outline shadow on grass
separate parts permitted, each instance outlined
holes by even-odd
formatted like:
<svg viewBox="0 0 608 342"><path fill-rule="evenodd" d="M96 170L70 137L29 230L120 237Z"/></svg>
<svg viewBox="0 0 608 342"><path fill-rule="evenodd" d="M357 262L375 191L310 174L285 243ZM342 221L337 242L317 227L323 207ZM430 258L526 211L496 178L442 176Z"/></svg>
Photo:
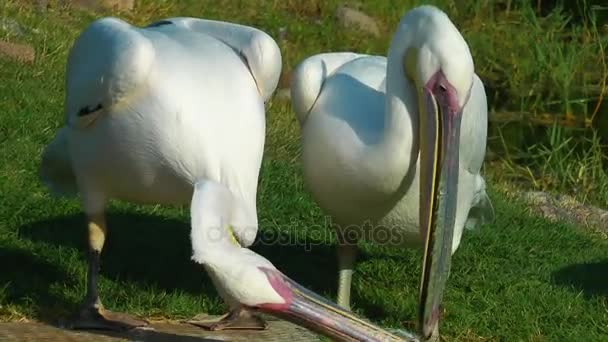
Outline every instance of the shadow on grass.
<svg viewBox="0 0 608 342"><path fill-rule="evenodd" d="M216 299L218 294L204 269L191 260L190 227L188 221L143 214L121 213L108 213L108 235L102 256L101 273L104 277L118 283L128 281L144 288L152 287L169 292L181 291ZM56 265L30 255L28 251L3 251L2 260L12 267L0 274L0 284L8 283L12 292L7 302L17 302L22 298L33 298L37 301L34 309L40 319L54 324L58 314L65 317L76 309L76 303L69 303L67 298L54 296L48 291L49 284L70 282L77 287L84 283L84 279L67 279L74 276L62 271L67 265ZM335 301L337 281L336 249L334 245L301 241L287 244L281 243L268 244L256 241L251 249L270 260L274 265L288 276L304 286ZM81 253L83 266L86 261L86 221L84 215L73 215L36 222L22 226L19 231L20 237L34 242L77 249ZM385 317L387 313L376 303L368 302L354 291L353 296L358 312L373 319ZM359 256L360 262L371 257L363 252ZM286 241L293 241L287 236Z"/></svg>
<svg viewBox="0 0 608 342"><path fill-rule="evenodd" d="M202 337L170 332L166 332L153 330L147 330L135 329L125 332L116 332L101 330L87 330L88 333L104 336L126 340L134 341L157 342L173 341L178 342L215 342L224 341L224 338Z"/></svg>
<svg viewBox="0 0 608 342"><path fill-rule="evenodd" d="M33 254L29 251L16 248L2 248L0 251L1 268L0 275L0 303L13 304L23 304L34 302L41 307L41 314L52 312L62 311L64 301L63 297L54 294L51 290L52 284L68 278L67 273L45 260L41 257Z"/></svg>
<svg viewBox="0 0 608 342"><path fill-rule="evenodd" d="M168 291L181 290L192 294L216 297L217 293L203 268L191 260L190 226L187 220L179 220L153 215L125 213L107 213L108 234L102 255L101 272L103 276L114 281L129 281L146 287L152 285L160 289ZM335 296L337 277L336 259L334 246L323 244L312 244L306 245L302 242L291 244L260 244L257 240L252 249L274 263L276 267L293 279L316 292ZM22 226L19 231L20 238L29 240L35 243L43 243L77 249L81 253L83 263L86 262L87 239L85 215L72 215L35 222ZM22 292L31 294L31 289L27 286L36 277L41 277L42 284L61 279L65 280L69 275L58 271L57 266L46 263L39 265L32 261L17 260L11 264L16 268L13 272L2 272L2 279L10 280L18 272L27 271L16 279L15 288L30 290ZM45 286L36 286L38 291L35 296L44 296ZM24 251L19 258L34 258ZM73 282L84 282L84 279L74 279ZM56 272L44 271L45 268Z"/></svg>
<svg viewBox="0 0 608 342"><path fill-rule="evenodd" d="M252 250L266 257L279 269L289 277L305 287L317 293L326 297L333 302L336 302L337 292L338 272L335 246L314 243L310 245L300 244L287 246L283 245L254 245ZM354 285L351 289L351 304L355 306L356 313L368 319L376 320L384 318L389 315L385 308L378 303L365 299L369 296L359 292ZM363 262L371 258L383 258L387 255L371 256L361 249L357 257L357 262ZM355 273L352 280L363 275ZM375 279L368 279L367 281L373 283Z"/></svg>
<svg viewBox="0 0 608 342"><path fill-rule="evenodd" d="M295 281L311 290L320 294L335 296L337 281L337 264L334 246L323 244L310 244L303 242L299 242L286 244L282 243L266 244L261 244L258 239L250 249L263 256L273 263L283 273Z"/></svg>
<svg viewBox="0 0 608 342"><path fill-rule="evenodd" d="M214 289L201 266L190 261L191 251L188 222L151 215L116 213L109 213L107 217L108 234L102 254L101 267L101 275L115 281L128 281L154 286L164 290L178 289L196 294L215 295ZM81 252L83 261L86 262L87 240L86 220L83 215L75 215L54 218L25 225L20 228L20 237L36 242L41 242L59 246L74 248Z"/></svg>
<svg viewBox="0 0 608 342"><path fill-rule="evenodd" d="M559 285L572 287L583 292L585 296L589 297L596 296L601 296L608 297L608 259L592 263L576 264L567 266L557 271L552 274L553 282Z"/></svg>

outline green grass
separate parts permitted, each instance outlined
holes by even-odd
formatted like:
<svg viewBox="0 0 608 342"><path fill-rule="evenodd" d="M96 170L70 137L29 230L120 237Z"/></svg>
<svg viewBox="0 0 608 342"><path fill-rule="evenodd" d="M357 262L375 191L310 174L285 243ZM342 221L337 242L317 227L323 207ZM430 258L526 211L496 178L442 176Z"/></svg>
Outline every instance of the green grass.
<svg viewBox="0 0 608 342"><path fill-rule="evenodd" d="M86 269L84 217L76 200L53 199L38 181L37 172L41 151L63 122L63 75L67 51L77 33L96 16L54 6L45 16L12 0L0 3L0 17L13 17L27 28L23 38L0 31L0 38L33 44L38 59L30 66L0 58L0 309L0 319L10 320L24 317L48 320L63 318L75 308L83 294ZM492 188L491 194L497 213L496 223L466 234L456 257L446 296L442 331L448 340L553 341L608 341L608 242L604 237L527 215L525 207ZM548 112L555 119L568 112L582 121L591 117L600 97L603 73L598 71L608 39L604 25L587 15L571 20L556 10L539 19L529 6L517 1L476 1L458 9L453 1L433 1L447 10L470 43L478 71L488 88L491 108L496 111L522 111L534 116ZM202 311L220 313L226 310L201 267L190 261L188 209L113 203L109 209L109 238L102 259L101 293L107 307L152 317L186 318ZM259 208L261 235L280 234L294 238L293 227L299 227L308 240L292 245L257 245L253 248L270 259L289 276L318 292L334 299L336 278L335 251L332 242L318 239L319 234L328 235L323 215L304 189L300 170L298 125L288 103L274 102L269 105L266 152L260 181ZM362 3L363 10L378 19L384 37L372 39L365 34L339 28L331 15L340 1L190 1L142 0L134 13L120 15L139 25L158 18L180 15L222 19L258 26L276 37L282 27L286 29L286 40L280 41L286 75L301 58L317 52L350 50L384 55L394 26L403 12L417 1L369 1ZM606 136L594 119L592 129L527 127L520 124L492 124L491 145L502 156L497 166L487 169L497 181L526 177L524 186L574 191L579 198L598 204L608 204L608 191L604 147ZM365 245L354 276L354 310L384 325L411 328L415 319L420 253ZM603 106L596 118L608 114Z"/></svg>

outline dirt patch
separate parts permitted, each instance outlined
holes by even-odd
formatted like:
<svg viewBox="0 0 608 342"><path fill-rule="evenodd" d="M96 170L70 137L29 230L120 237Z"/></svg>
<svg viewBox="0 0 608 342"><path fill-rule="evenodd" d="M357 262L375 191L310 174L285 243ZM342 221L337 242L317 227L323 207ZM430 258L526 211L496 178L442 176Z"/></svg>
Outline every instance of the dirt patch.
<svg viewBox="0 0 608 342"><path fill-rule="evenodd" d="M35 58L35 50L31 45L27 44L20 44L0 41L0 57L6 57L18 60L19 61L29 63L33 62Z"/></svg>
<svg viewBox="0 0 608 342"><path fill-rule="evenodd" d="M528 192L521 194L524 201L530 205L531 211L550 220L555 222L562 221L579 226L593 228L608 232L608 211L603 209L587 205L583 205L571 196L563 195L556 196L543 192Z"/></svg>

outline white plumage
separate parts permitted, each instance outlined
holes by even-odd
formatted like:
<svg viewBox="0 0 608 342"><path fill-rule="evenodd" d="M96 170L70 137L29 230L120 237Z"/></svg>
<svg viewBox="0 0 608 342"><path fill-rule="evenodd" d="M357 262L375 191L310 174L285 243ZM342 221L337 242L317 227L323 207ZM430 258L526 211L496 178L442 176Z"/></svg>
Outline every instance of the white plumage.
<svg viewBox="0 0 608 342"><path fill-rule="evenodd" d="M424 86L436 75L444 76L455 91L454 101L463 110L460 143L460 162L456 222L452 251L457 249L465 226L471 227L491 219L492 209L485 191L485 183L480 172L485 153L487 129L487 104L483 84L474 72L473 61L466 43L447 15L432 6L421 6L407 13L402 19L392 40L387 57L351 53L324 53L307 58L300 63L292 77L291 94L293 106L301 126L302 160L306 184L319 206L332 217L339 230L354 242L364 235L376 242L420 247L423 239L419 229L419 101ZM349 308L350 284L355 251L345 243L339 246L340 279L338 303Z"/></svg>
<svg viewBox="0 0 608 342"><path fill-rule="evenodd" d="M211 328L229 327L231 319L259 328L259 321L248 321L243 309L262 310L308 327L338 340L394 340L398 337L356 317L293 282L262 257L247 249L257 233L256 189L264 142L264 103L276 88L281 68L281 55L275 42L264 32L240 25L189 18L165 19L141 29L111 17L94 22L77 39L68 58L66 89L66 124L42 153L41 179L54 193L79 194L88 219L90 256L86 298L74 326L88 328L128 328L146 324L125 315L104 310L96 290L99 258L105 239L105 204L113 198L140 203L191 204L193 260L205 266L219 292L234 312L224 323L211 323ZM461 141L456 235L453 250L457 248L464 223L484 220L491 211L470 212L471 208L490 209L484 182L479 173L484 153L487 115L483 85L473 73L473 64L465 42L444 14L432 7L422 7L405 16L391 46L388 59L349 53L316 55L304 61L296 71L292 91L293 104L302 126L306 180L318 203L342 225L371 223L392 226L401 243L419 242L417 203L418 113L415 88L436 78L454 89L448 108L464 108ZM353 255L341 253L341 279L341 294L350 289ZM407 58L405 51L416 51L412 62ZM341 304L348 306L348 297L341 296Z"/></svg>
<svg viewBox="0 0 608 342"><path fill-rule="evenodd" d="M225 211L206 211L207 219L230 224L219 229L229 229L244 248L253 243L257 230L256 192L265 139L265 114L264 101L270 98L277 85L281 69L281 55L278 47L272 38L260 30L230 23L190 18L173 18L160 21L140 29L116 18L104 18L94 22L78 37L69 54L66 73L65 125L44 151L40 171L42 180L53 192L67 194L79 193L84 210L89 218L91 247L94 252L90 262L89 289L83 308L86 318L84 326L90 326L92 316L105 313L97 296L95 280L99 257L105 236L104 210L108 199L119 199L139 203L188 204L196 193L195 184L212 184L212 196L197 194ZM233 246L238 253L232 254L207 240L207 258L197 251L203 250L204 239L192 238L195 261L208 265L212 272L216 258L223 265L238 261L240 257L268 262L245 249ZM193 213L193 237L200 236L212 228L196 223L197 213ZM249 275L227 267L232 278ZM235 289L219 289L221 294L236 295ZM243 279L231 279L231 284L246 284ZM242 299L224 298L234 305ZM221 286L226 284L227 278L215 284Z"/></svg>

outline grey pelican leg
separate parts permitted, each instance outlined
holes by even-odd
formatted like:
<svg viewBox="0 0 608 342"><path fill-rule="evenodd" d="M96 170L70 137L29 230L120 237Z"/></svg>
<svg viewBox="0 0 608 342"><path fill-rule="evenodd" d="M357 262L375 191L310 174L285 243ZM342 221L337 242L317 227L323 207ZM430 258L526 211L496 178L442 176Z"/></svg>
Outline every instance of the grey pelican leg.
<svg viewBox="0 0 608 342"><path fill-rule="evenodd" d="M352 277L358 249L356 242L343 241L338 243L337 251L338 257L339 280L338 285L337 304L347 310L350 310L350 304Z"/></svg>
<svg viewBox="0 0 608 342"><path fill-rule="evenodd" d="M148 321L137 319L127 314L109 311L104 308L99 297L97 283L100 265L100 257L105 241L106 230L105 215L102 213L88 216L89 255L88 266L86 295L76 316L70 323L70 327L74 329L93 329L116 330L124 330L148 325Z"/></svg>
<svg viewBox="0 0 608 342"><path fill-rule="evenodd" d="M187 323L206 329L213 331L226 330L265 330L267 327L267 323L263 318L244 308L238 308L233 310L218 319L210 320L191 320Z"/></svg>

